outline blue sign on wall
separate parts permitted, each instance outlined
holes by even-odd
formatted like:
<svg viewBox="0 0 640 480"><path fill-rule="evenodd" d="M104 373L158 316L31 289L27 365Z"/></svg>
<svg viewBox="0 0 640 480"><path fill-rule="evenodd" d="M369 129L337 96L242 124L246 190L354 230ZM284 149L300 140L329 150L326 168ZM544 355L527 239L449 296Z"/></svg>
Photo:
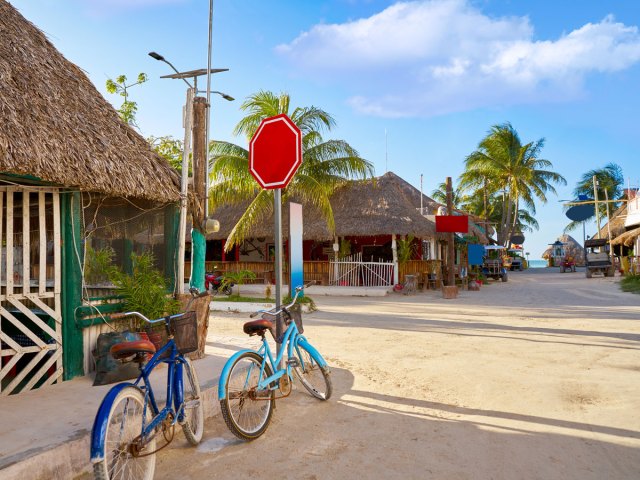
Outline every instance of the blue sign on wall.
<svg viewBox="0 0 640 480"><path fill-rule="evenodd" d="M483 245L475 244L468 244L468 261L469 265L483 265L483 258L485 250Z"/></svg>

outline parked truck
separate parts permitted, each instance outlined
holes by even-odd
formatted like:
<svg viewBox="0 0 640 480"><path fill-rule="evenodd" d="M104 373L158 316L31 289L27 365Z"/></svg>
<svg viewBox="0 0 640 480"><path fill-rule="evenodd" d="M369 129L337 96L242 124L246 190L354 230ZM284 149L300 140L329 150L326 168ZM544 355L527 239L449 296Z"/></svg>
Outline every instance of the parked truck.
<svg viewBox="0 0 640 480"><path fill-rule="evenodd" d="M585 241L585 269L587 278L591 278L594 273L602 273L605 277L614 276L615 271L609 254L608 241L605 239L591 239Z"/></svg>

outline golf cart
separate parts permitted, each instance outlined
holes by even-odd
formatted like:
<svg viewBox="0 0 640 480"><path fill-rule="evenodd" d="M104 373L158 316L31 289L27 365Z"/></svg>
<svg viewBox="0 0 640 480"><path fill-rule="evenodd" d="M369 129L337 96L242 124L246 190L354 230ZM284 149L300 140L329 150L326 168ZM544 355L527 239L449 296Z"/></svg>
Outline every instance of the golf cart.
<svg viewBox="0 0 640 480"><path fill-rule="evenodd" d="M509 256L509 267L505 263L505 268L509 268L509 270L514 271L514 270L523 271L524 267L524 258L519 255L523 253L521 248L512 248L507 251L514 256Z"/></svg>
<svg viewBox="0 0 640 480"><path fill-rule="evenodd" d="M585 241L585 257L586 277L591 278L594 273L602 273L604 277L614 276L615 270L610 258L608 241L605 239L591 239Z"/></svg>
<svg viewBox="0 0 640 480"><path fill-rule="evenodd" d="M507 269L504 264L504 260L512 258L507 256L505 247L494 245L487 245L485 248L485 255L482 268L482 272L485 277L496 280L500 279L503 283L508 281L508 276ZM507 262L510 266L511 262Z"/></svg>

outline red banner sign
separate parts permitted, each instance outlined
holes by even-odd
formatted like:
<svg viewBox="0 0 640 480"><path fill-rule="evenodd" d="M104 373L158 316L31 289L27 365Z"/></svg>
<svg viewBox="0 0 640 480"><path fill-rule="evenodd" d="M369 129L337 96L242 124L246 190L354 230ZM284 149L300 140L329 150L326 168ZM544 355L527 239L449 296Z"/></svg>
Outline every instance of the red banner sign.
<svg viewBox="0 0 640 480"><path fill-rule="evenodd" d="M468 225L469 223L468 216L464 215L438 215L435 217L436 221L436 232L441 233L449 232L462 233L468 233Z"/></svg>

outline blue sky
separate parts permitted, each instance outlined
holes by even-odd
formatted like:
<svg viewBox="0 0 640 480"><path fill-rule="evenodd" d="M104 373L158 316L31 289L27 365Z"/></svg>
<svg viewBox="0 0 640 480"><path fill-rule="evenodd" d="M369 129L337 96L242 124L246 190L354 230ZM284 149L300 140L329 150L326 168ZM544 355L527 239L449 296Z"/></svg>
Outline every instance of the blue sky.
<svg viewBox="0 0 640 480"><path fill-rule="evenodd" d="M567 222L558 199L568 199L580 174L616 161L634 186L640 184L639 100L640 76L640 2L633 0L431 0L402 2L375 0L269 0L214 0L213 66L231 70L213 76L213 87L238 99L232 103L213 97L212 138L246 144L245 140L232 137L233 127L242 116L239 106L245 97L261 89L290 93L294 105L315 105L330 112L339 124L328 136L346 140L375 165L378 176L390 169L419 188L420 174L424 175L423 191L428 194L448 176L459 177L463 163L492 125L511 121L524 142L547 139L541 156L553 162L554 169L566 177L568 186L557 186L558 196L550 195L547 205L538 204L537 215L541 231L526 234L525 250L535 259L560 234ZM207 66L208 1L188 0L8 0L40 28L67 58L82 68L106 98L118 105L120 98L106 94L105 80L123 73L133 80L140 71L148 74L151 81L130 91L139 108L138 121L143 135L171 135L182 139L181 110L185 93L183 82L158 78L170 72L168 66L147 56L149 50L161 53L182 71ZM581 242L582 232L576 230L572 235Z"/></svg>

